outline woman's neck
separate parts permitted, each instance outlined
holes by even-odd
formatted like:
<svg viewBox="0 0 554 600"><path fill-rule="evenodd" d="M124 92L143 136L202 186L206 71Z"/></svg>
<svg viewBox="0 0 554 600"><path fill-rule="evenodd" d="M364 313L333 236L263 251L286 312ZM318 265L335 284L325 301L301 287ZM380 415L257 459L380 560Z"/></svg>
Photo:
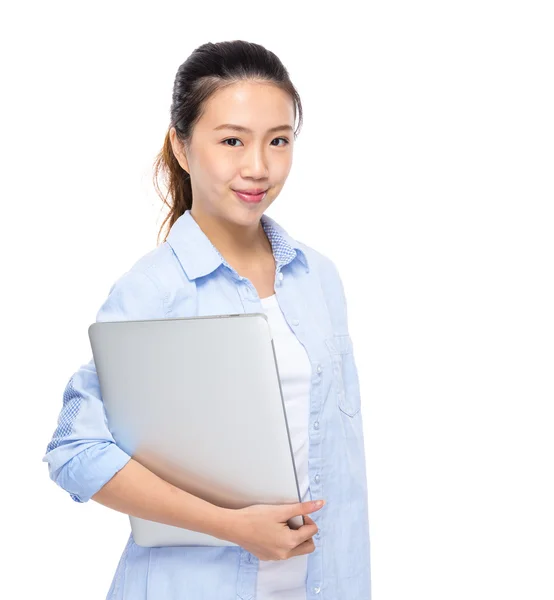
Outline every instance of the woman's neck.
<svg viewBox="0 0 554 600"><path fill-rule="evenodd" d="M195 211L193 206L191 215L210 241L230 264L251 264L259 261L273 254L271 245L260 221L250 228L214 218L199 211Z"/></svg>

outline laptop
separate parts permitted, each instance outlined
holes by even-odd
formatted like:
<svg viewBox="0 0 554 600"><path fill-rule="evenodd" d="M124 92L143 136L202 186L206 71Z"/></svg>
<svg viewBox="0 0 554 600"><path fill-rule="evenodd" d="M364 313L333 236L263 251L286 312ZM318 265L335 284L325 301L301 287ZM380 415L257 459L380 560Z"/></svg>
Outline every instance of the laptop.
<svg viewBox="0 0 554 600"><path fill-rule="evenodd" d="M92 323L88 331L109 428L117 444L137 461L169 483L220 507L239 509L255 504L283 504L300 502L301 498L272 336L267 317L263 312L167 319L103 322ZM135 544L147 547L172 546L237 546L235 543L202 533L139 518L129 515ZM288 525L295 530L305 523L300 515L289 520Z"/></svg>

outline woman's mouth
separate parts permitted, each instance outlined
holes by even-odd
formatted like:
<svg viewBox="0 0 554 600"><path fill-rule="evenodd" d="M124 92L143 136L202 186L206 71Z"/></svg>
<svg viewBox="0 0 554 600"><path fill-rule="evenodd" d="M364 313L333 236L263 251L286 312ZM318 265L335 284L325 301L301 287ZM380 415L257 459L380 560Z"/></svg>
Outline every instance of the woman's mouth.
<svg viewBox="0 0 554 600"><path fill-rule="evenodd" d="M263 191L259 193L249 193L251 192L233 190L236 195L243 201L249 203L258 203L267 195L267 190Z"/></svg>

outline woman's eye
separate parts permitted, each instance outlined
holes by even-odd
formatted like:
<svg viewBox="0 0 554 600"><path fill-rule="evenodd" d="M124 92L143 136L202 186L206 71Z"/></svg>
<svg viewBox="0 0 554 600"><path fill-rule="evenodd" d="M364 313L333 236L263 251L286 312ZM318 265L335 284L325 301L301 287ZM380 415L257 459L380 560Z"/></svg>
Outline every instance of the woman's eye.
<svg viewBox="0 0 554 600"><path fill-rule="evenodd" d="M237 145L235 144L225 144L228 142L232 142L236 141L240 142L241 141L237 138L229 138L225 140L224 139L222 143L227 145L231 147L237 147ZM286 138L276 138L272 141L279 140L283 140L284 142L285 143L280 146L283 147L290 143L289 142Z"/></svg>
<svg viewBox="0 0 554 600"><path fill-rule="evenodd" d="M221 143L225 144L226 142L233 141L241 141L236 138L230 138L225 140ZM235 145L231 145L231 147L235 147Z"/></svg>

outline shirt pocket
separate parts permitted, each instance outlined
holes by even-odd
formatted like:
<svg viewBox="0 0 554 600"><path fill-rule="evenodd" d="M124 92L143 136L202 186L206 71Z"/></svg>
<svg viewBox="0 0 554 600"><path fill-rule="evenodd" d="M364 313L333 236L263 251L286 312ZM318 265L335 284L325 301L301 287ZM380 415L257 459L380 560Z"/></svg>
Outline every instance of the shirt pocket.
<svg viewBox="0 0 554 600"><path fill-rule="evenodd" d="M354 358L352 341L350 335L335 335L325 340L328 349L331 355L333 366L333 371L337 384L337 399L338 405L341 411L350 417L354 417L360 410L361 405L359 379L356 364Z"/></svg>

